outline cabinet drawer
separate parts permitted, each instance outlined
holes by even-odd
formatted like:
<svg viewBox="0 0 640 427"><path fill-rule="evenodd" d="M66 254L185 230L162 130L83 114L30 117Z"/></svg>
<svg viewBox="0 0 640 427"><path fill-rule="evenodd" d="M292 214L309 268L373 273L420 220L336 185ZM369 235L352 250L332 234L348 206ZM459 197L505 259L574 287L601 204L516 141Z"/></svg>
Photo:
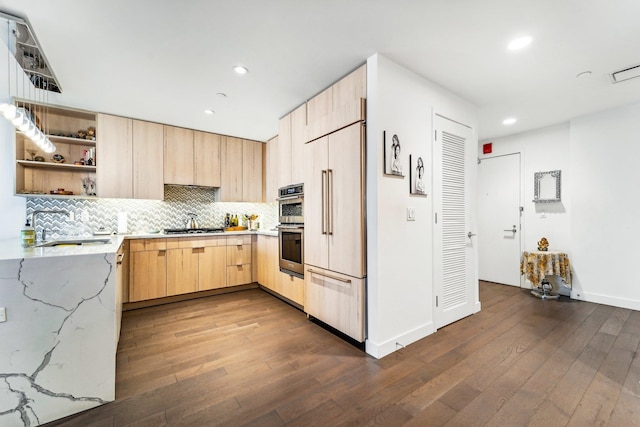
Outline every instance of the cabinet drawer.
<svg viewBox="0 0 640 427"><path fill-rule="evenodd" d="M359 342L363 342L365 338L364 325L364 280L344 275L331 271L309 266L305 266L304 308L305 312L351 337Z"/></svg>
<svg viewBox="0 0 640 427"><path fill-rule="evenodd" d="M250 264L227 266L227 286L234 286L251 283L252 281L252 265Z"/></svg>
<svg viewBox="0 0 640 427"><path fill-rule="evenodd" d="M235 266L245 264L252 264L252 244L246 244L239 246L227 246L227 265L231 266Z"/></svg>
<svg viewBox="0 0 640 427"><path fill-rule="evenodd" d="M248 234L244 235L234 236L227 236L227 245L230 246L250 245L251 243L252 235Z"/></svg>
<svg viewBox="0 0 640 427"><path fill-rule="evenodd" d="M167 249L199 248L221 246L226 246L227 242L226 237L222 236L202 236L198 237L183 237L167 238Z"/></svg>
<svg viewBox="0 0 640 427"><path fill-rule="evenodd" d="M167 239L161 238L156 239L134 239L130 240L129 248L131 252L145 251L156 250L166 250L167 246Z"/></svg>
<svg viewBox="0 0 640 427"><path fill-rule="evenodd" d="M304 279L282 272L278 272L279 285L277 292L288 299L297 303L304 306L304 290L305 284Z"/></svg>

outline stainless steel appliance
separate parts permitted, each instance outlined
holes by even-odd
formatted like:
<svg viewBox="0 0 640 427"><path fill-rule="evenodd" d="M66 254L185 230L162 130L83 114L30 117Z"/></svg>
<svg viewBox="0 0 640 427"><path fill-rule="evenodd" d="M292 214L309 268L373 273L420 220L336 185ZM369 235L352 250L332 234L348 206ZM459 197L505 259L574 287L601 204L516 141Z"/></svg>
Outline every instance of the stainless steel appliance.
<svg viewBox="0 0 640 427"><path fill-rule="evenodd" d="M279 270L304 279L304 225L281 225L278 227L279 241Z"/></svg>
<svg viewBox="0 0 640 427"><path fill-rule="evenodd" d="M297 184L279 188L279 220L280 224L278 227L279 233L279 263L280 271L302 278L304 277L304 247L303 243L304 235L304 191L303 184Z"/></svg>
<svg viewBox="0 0 640 427"><path fill-rule="evenodd" d="M279 220L280 224L304 224L304 193L303 184L298 184L279 188Z"/></svg>
<svg viewBox="0 0 640 427"><path fill-rule="evenodd" d="M221 228L186 228L184 229L164 229L164 234L194 234L215 233L221 233L225 230Z"/></svg>

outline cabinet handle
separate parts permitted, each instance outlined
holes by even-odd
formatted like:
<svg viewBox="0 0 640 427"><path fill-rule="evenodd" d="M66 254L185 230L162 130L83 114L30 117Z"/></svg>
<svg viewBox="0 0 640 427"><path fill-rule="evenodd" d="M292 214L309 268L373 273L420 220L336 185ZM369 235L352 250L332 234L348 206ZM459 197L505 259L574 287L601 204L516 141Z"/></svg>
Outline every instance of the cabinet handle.
<svg viewBox="0 0 640 427"><path fill-rule="evenodd" d="M307 269L307 272L318 275L326 277L345 283L351 283L351 279L345 279L340 277L319 272L311 269Z"/></svg>
<svg viewBox="0 0 640 427"><path fill-rule="evenodd" d="M321 205L322 227L322 233L323 235L327 234L326 225L326 201L327 197L326 193L327 189L327 171L323 169L321 173L322 187L322 198Z"/></svg>
<svg viewBox="0 0 640 427"><path fill-rule="evenodd" d="M124 256L124 253L120 253L122 254L118 254L117 263L118 265L122 264Z"/></svg>
<svg viewBox="0 0 640 427"><path fill-rule="evenodd" d="M331 235L333 234L333 173L332 169L328 169L328 202L327 206L328 226L328 234Z"/></svg>

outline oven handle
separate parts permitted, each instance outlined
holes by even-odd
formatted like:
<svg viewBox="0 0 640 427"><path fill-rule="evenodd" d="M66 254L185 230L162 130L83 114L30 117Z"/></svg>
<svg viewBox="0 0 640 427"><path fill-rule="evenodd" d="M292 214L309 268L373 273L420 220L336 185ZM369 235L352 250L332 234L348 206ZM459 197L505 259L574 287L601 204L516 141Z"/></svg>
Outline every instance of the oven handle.
<svg viewBox="0 0 640 427"><path fill-rule="evenodd" d="M303 198L303 194L301 193L297 194L294 194L286 196L281 196L276 199L279 201L285 201L293 199L298 199Z"/></svg>
<svg viewBox="0 0 640 427"><path fill-rule="evenodd" d="M326 277L345 283L351 283L351 279L346 279L336 276L324 273L319 272L311 269L307 269L307 272L318 275Z"/></svg>

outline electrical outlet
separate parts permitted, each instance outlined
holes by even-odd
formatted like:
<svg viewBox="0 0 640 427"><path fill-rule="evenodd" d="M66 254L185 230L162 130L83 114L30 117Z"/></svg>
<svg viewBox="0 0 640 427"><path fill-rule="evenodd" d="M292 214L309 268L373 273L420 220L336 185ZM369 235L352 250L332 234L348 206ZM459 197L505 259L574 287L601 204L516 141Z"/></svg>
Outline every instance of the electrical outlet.
<svg viewBox="0 0 640 427"><path fill-rule="evenodd" d="M2 322L6 322L7 318L6 317L6 308L4 307L0 307L0 323Z"/></svg>
<svg viewBox="0 0 640 427"><path fill-rule="evenodd" d="M408 207L407 210L407 221L415 221L415 208L413 207Z"/></svg>

